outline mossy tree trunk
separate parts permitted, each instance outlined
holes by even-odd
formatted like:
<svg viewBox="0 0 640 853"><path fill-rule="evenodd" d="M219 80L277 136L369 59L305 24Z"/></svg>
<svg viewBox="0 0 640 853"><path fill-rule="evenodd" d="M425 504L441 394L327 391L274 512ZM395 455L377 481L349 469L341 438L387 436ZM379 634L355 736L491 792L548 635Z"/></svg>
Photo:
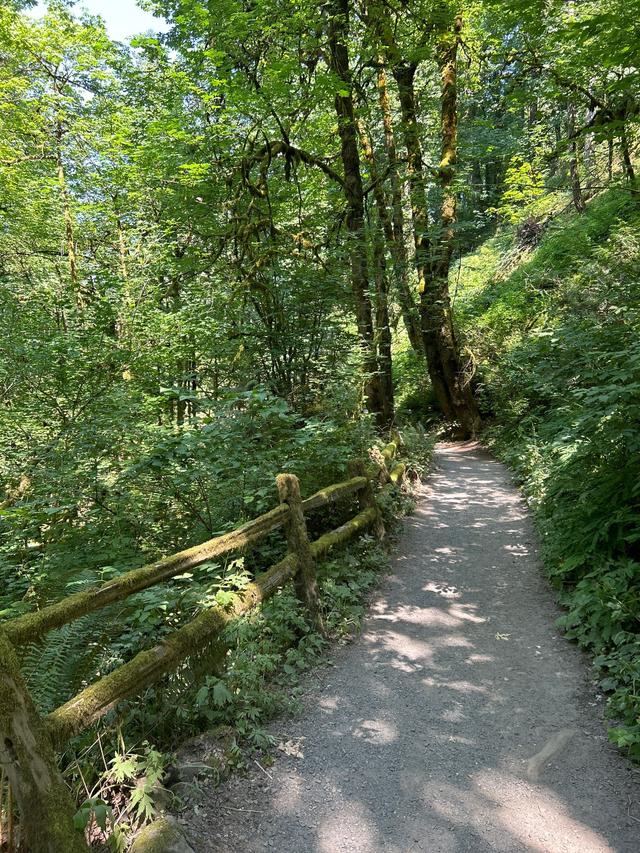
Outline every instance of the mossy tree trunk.
<svg viewBox="0 0 640 853"><path fill-rule="evenodd" d="M383 429L387 427L385 411L389 408L385 403L385 391L381 376L380 366L376 355L370 291L367 244L364 223L365 208L352 89L352 83L348 48L349 26L349 0L333 0L328 5L328 33L330 67L337 79L338 87L335 96L335 109L338 120L338 131L341 143L341 158L344 171L343 188L347 205L346 225L350 240L351 281L356 311L356 316L365 373L365 397L369 411L373 413L379 427Z"/></svg>
<svg viewBox="0 0 640 853"><path fill-rule="evenodd" d="M467 436L475 435L481 427L481 419L470 383L471 376L465 367L455 335L449 289L449 272L455 244L456 196L454 181L457 159L458 127L457 98L457 59L462 21L461 17L456 17L453 27L439 38L437 58L441 81L441 157L437 175L441 191L440 220L437 237L431 248L431 262L426 274L420 303L423 334L433 347L434 343L438 351L438 363L435 369L439 374L446 389L450 411Z"/></svg>
<svg viewBox="0 0 640 853"><path fill-rule="evenodd" d="M6 635L0 629L0 763L8 780L20 814L20 826L25 848L30 853L81 853L87 850L83 835L74 828L73 819L75 808L72 798L58 770L55 755L43 722L33 704L22 678L16 653Z"/></svg>
<svg viewBox="0 0 640 853"><path fill-rule="evenodd" d="M417 117L414 81L417 65L413 63L404 63L394 66L393 73L397 85L401 110L404 142L407 158L407 169L415 251L415 265L418 278L418 290L420 297L421 332L429 376L439 408L447 419L454 420L455 413L441 360L439 341L441 331L446 332L448 324L442 304L434 298L430 265L431 257L430 226L428 213L426 180Z"/></svg>
<svg viewBox="0 0 640 853"><path fill-rule="evenodd" d="M372 251L374 267L376 300L375 305L375 342L383 389L383 407L382 418L384 428L390 428L394 421L394 393L392 369L392 338L389 313L389 283L387 270L385 236L388 240L391 236L391 225L388 214L384 186L379 174L372 141L364 124L359 122L359 128L361 147L370 172L377 217L372 230Z"/></svg>
<svg viewBox="0 0 640 853"><path fill-rule="evenodd" d="M379 101L383 124L385 149L389 173L389 180L391 191L391 218L387 212L383 223L384 231L391 254L398 300L400 304L403 320L411 346L416 353L425 356L418 312L410 289L408 272L409 266L404 234L404 216L401 184L391 108L389 99L386 72L381 58L377 81ZM382 213L378 197L376 197L379 212ZM385 191L380 187L379 195Z"/></svg>
<svg viewBox="0 0 640 853"><path fill-rule="evenodd" d="M578 146L575 134L575 105L571 101L567 106L567 133L569 140L570 149L569 166L573 200L576 211L580 213L584 212L586 208L580 179Z"/></svg>
<svg viewBox="0 0 640 853"><path fill-rule="evenodd" d="M440 34L436 51L441 80L441 122L442 142L440 166L435 175L442 193L440 221L436 229L430 221L427 197L427 170L424 164L414 82L419 63L404 59L383 5L375 0L367 4L366 20L372 34L378 39L397 86L400 107L415 250L415 264L418 280L421 334L430 379L438 405L447 420L458 421L467 436L478 432L481 420L455 336L448 285L449 268L453 250L456 201L453 185L457 152L457 56L462 20L458 16L450 28Z"/></svg>

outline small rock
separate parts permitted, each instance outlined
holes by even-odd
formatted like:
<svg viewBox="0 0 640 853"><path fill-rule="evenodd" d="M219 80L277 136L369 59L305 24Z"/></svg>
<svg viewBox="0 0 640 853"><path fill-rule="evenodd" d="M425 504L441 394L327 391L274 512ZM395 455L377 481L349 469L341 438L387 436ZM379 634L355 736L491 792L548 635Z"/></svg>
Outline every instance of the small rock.
<svg viewBox="0 0 640 853"><path fill-rule="evenodd" d="M129 853L195 853L176 821L167 817L162 817L144 828L136 838Z"/></svg>
<svg viewBox="0 0 640 853"><path fill-rule="evenodd" d="M175 760L167 769L164 785L171 788L180 783L191 783L201 776L213 778L217 783L229 775L234 758L234 750L237 749L233 730L222 726L199 735L184 742L176 751Z"/></svg>
<svg viewBox="0 0 640 853"><path fill-rule="evenodd" d="M180 783L192 783L199 777L215 775L215 770L209 765L203 762L174 763L168 768L165 780L165 785L171 788Z"/></svg>

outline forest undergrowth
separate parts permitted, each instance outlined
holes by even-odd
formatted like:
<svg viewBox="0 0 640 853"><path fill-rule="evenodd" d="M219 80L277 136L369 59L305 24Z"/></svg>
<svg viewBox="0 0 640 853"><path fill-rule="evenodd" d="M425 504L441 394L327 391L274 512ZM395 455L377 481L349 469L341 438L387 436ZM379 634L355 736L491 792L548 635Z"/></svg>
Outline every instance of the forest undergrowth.
<svg viewBox="0 0 640 853"><path fill-rule="evenodd" d="M600 689L608 695L609 737L635 760L640 759L640 442L640 207L637 197L624 188L612 188L591 199L582 215L569 208L566 195L547 196L525 210L518 226L504 229L464 259L456 313L479 362L479 389L485 411L494 413L483 439L516 472L537 523L546 570L567 613L559 620L564 633L593 655ZM531 222L543 225L533 248L522 238Z"/></svg>
<svg viewBox="0 0 640 853"><path fill-rule="evenodd" d="M223 745L220 759L200 766L199 776L214 776L241 769L256 757L268 764L275 744L264 725L275 716L295 714L302 693L301 678L310 668L323 664L334 645L349 642L359 631L368 596L388 567L388 544L367 536L318 565L318 579L326 635L316 632L291 588L287 587L245 617L234 622L203 657L189 661L174 674L133 699L119 703L118 708L66 746L60 765L79 806L75 821L93 843L117 851L126 849L132 836L168 806L180 810L182 800L177 788L164 788L173 773L172 752L186 740L208 730ZM136 652L172 632L208 604L224 605L276 559L286 545L276 533L252 552L221 563L210 563L135 596L126 606L112 607L50 633L44 642L28 646L21 665L31 692L44 713L54 708L86 683L131 659ZM333 474L326 463L314 470L298 468L310 491L325 484L318 479L343 475L345 462L372 437L363 424L354 441L333 445ZM408 427L403 434L405 462L413 480L427 471L436 435ZM387 530L392 536L400 517L413 508L411 492L399 487L381 494L380 505ZM356 509L352 501L343 507L329 507L308 521L311 537L351 516ZM265 487L263 499L267 509L275 499L275 488ZM76 578L65 587L72 592L79 586ZM83 571L83 583L97 576Z"/></svg>
<svg viewBox="0 0 640 853"><path fill-rule="evenodd" d="M0 16L0 623L231 530L277 505L276 474L296 474L303 496L348 477L348 463L386 445L391 429L402 430L408 469L422 473L437 428L450 438L481 438L517 473L537 522L547 570L566 610L561 627L595 658L601 690L607 693L611 739L640 760L640 529L640 413L638 137L640 65L637 0L471 0L380 0L327 2L147 0L141 4L165 21L162 30L115 39L107 21L69 0L4 0ZM310 631L286 590L237 628L229 647L116 708L104 722L69 745L61 765L81 807L77 821L139 825L154 811L152 791L177 741L204 728L234 725L234 739L256 749L265 745L264 720L287 709L300 672L326 655L325 640ZM45 715L98 676L110 673L252 579L284 554L286 536L279 530L236 559L214 561L50 633L46 640L21 648L18 664L38 711ZM18 821L24 847L79 847L69 807L53 809L48 788L69 799L51 753L48 785L25 771L33 752L5 702L0 704L0 739L17 745L1 759L0 813ZM366 595L385 560L367 540L323 565L320 578L333 640L355 631ZM312 539L351 517L354 503L308 519ZM17 670L10 644L0 654L0 679ZM386 515L401 513L405 497L397 495Z"/></svg>

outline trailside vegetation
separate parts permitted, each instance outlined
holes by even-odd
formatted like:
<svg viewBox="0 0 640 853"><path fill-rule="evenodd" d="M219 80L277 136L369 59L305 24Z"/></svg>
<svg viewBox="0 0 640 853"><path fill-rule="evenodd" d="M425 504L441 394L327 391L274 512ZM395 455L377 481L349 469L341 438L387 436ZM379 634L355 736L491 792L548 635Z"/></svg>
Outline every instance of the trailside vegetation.
<svg viewBox="0 0 640 853"><path fill-rule="evenodd" d="M640 0L327 0L145 0L144 6L168 21L168 31L115 42L101 20L70 0L7 0L0 9L0 618L7 623L6 679L19 669L35 705L25 713L48 715L100 676L109 678L143 649L166 649L169 637L213 606L229 606L293 545L303 558L297 580L235 626L229 641L127 701L70 742L59 762L80 806L77 819L91 841L118 844L154 813L153 788L177 739L212 724L235 725L230 763L242 761L239 744L264 745L263 720L285 706L284 687L356 624L384 555L368 540L326 560L326 548L346 542L355 512L378 536L408 500L401 483L424 469L435 428L450 438L482 437L517 473L537 519L548 573L566 609L562 629L593 654L601 690L607 694L611 738L640 759L638 485L640 354L638 342L640 47ZM383 481L338 506L326 486L370 474L376 461ZM222 535L253 550L217 549ZM1 795L0 813L13 814L13 804ZM310 516L310 494L322 511Z"/></svg>
<svg viewBox="0 0 640 853"><path fill-rule="evenodd" d="M640 758L640 701L636 690L640 673L640 531L638 525L640 509L640 365L639 332L640 206L626 187L615 187L590 200L583 212L567 206L565 196L547 200L540 220L546 224L537 247L524 248L516 228L507 230L462 261L469 272L460 300L460 320L477 339L474 346L483 372L483 399L497 416L486 437L501 457L517 472L536 518L547 570L567 611L560 621L563 631L594 655L600 689L608 695L609 736L636 758ZM501 259L511 256L510 267L501 267Z"/></svg>

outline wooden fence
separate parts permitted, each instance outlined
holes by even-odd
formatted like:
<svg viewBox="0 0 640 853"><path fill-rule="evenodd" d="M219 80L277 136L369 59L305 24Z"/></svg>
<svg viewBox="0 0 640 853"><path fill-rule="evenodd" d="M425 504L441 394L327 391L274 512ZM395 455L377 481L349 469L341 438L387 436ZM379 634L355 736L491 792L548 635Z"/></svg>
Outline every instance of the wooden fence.
<svg viewBox="0 0 640 853"><path fill-rule="evenodd" d="M280 506L224 535L142 567L36 611L4 622L0 627L0 766L8 784L7 824L11 824L14 800L21 818L22 840L29 853L79 853L87 850L84 838L73 826L75 807L57 766L56 751L128 697L139 693L175 669L186 659L215 642L227 624L269 598L290 579L317 629L324 630L315 573L315 562L333 548L370 528L379 539L385 534L375 494L376 485L401 483L405 470L403 462L391 467L400 442L394 439L379 455L380 472L375 481L369 478L364 460L351 463L348 480L328 486L303 501L296 476L282 473L276 477ZM235 595L229 606L214 605L200 612L194 619L167 636L157 646L140 652L131 660L90 685L44 718L36 709L21 674L15 647L40 639L51 630L163 582L215 558L253 546L276 528L284 528L287 540L287 555ZM318 509L339 502L356 495L359 513L339 527L310 542L307 532L306 515Z"/></svg>

